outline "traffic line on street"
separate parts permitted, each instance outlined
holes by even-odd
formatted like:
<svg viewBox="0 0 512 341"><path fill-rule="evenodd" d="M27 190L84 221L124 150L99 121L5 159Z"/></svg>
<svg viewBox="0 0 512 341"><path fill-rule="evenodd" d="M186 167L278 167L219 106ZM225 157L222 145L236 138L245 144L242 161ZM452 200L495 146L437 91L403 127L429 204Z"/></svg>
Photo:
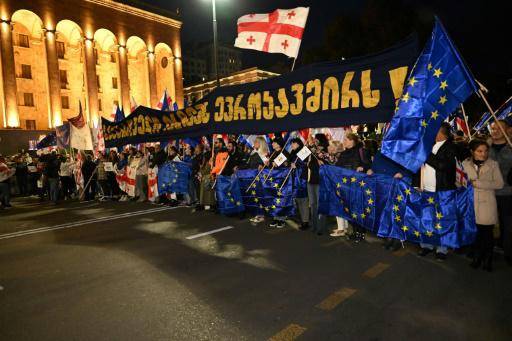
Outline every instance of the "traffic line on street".
<svg viewBox="0 0 512 341"><path fill-rule="evenodd" d="M5 239L17 238L18 237L57 230L62 229L70 228L94 223L114 220L126 218L160 212L175 209L179 207L159 207L157 208L125 213L117 215L97 218L68 223L47 227L38 228L29 230L19 231L0 235L0 240Z"/></svg>
<svg viewBox="0 0 512 341"><path fill-rule="evenodd" d="M308 329L297 324L291 324L270 338L269 341L290 341L294 340L301 335Z"/></svg>
<svg viewBox="0 0 512 341"><path fill-rule="evenodd" d="M233 226L226 226L224 227L206 232L197 234L190 236L186 237L187 240L190 240L198 238L209 235L227 230L232 229L235 227Z"/></svg>
<svg viewBox="0 0 512 341"><path fill-rule="evenodd" d="M393 256L399 257L403 257L405 255L409 253L409 250L405 248L401 247L403 248L400 248L399 250L392 252Z"/></svg>
<svg viewBox="0 0 512 341"><path fill-rule="evenodd" d="M355 293L358 289L349 288L346 287L342 288L330 295L315 307L325 311L329 311L332 310Z"/></svg>
<svg viewBox="0 0 512 341"><path fill-rule="evenodd" d="M380 262L375 265L367 270L363 273L363 276L369 278L375 278L388 268L390 267L390 264Z"/></svg>

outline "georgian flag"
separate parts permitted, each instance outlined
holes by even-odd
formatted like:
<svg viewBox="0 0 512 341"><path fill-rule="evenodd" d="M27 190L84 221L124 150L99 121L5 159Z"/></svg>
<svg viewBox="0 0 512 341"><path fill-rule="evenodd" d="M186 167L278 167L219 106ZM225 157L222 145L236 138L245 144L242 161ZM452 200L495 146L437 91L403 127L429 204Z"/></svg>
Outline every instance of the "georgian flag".
<svg viewBox="0 0 512 341"><path fill-rule="evenodd" d="M167 89L165 89L162 97L156 107L162 111L171 111L172 107L172 99L168 96Z"/></svg>
<svg viewBox="0 0 512 341"><path fill-rule="evenodd" d="M293 58L297 58L305 25L309 11L309 7L298 7L293 9L278 9L271 13L267 14L250 14L240 17L237 22L238 30L238 35L235 41L235 47L255 50L272 53L282 53Z"/></svg>
<svg viewBox="0 0 512 341"><path fill-rule="evenodd" d="M130 113L132 113L138 106L138 104L136 102L134 97L132 96L131 95L130 102Z"/></svg>

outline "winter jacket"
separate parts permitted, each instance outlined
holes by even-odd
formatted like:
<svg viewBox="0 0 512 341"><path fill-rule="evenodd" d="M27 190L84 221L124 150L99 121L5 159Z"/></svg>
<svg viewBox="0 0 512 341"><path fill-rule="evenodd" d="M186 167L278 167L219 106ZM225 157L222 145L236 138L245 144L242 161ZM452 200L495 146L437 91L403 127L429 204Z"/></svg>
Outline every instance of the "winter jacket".
<svg viewBox="0 0 512 341"><path fill-rule="evenodd" d="M480 225L494 225L498 223L498 218L497 204L495 195L495 191L500 189L504 186L504 182L498 163L490 158L479 167L474 164L470 157L463 162L463 167L469 178L473 183L474 187L474 200L476 223Z"/></svg>
<svg viewBox="0 0 512 341"><path fill-rule="evenodd" d="M512 168L512 149L510 146L506 145L499 149L494 145L492 145L489 151L489 158L494 160L498 162L501 173L503 177L508 177L510 172ZM512 195L512 186L507 184L501 189L496 191L496 196L508 196Z"/></svg>

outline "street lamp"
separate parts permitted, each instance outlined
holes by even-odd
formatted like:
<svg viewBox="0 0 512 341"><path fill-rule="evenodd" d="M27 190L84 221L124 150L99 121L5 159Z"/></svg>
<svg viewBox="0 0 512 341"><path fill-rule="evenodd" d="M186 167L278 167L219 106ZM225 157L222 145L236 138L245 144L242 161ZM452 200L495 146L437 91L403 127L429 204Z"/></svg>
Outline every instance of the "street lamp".
<svg viewBox="0 0 512 341"><path fill-rule="evenodd" d="M217 87L220 87L220 82L218 70L218 51L217 30L216 9L216 0L211 0L212 5L213 23L213 29L214 49L214 69L216 77L216 83Z"/></svg>

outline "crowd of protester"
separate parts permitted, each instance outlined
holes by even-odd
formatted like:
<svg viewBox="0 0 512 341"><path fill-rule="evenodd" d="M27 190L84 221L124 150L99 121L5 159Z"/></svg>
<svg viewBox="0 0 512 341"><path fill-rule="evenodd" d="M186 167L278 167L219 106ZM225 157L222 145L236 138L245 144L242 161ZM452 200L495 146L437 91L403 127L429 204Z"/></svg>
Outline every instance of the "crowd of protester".
<svg viewBox="0 0 512 341"><path fill-rule="evenodd" d="M11 208L10 195L27 196L37 196L41 201L48 200L55 204L63 200L111 200L144 202L148 200L148 171L154 167L160 167L168 161L180 161L190 163L192 171L186 195L166 194L156 198L155 203L163 205L192 205L196 211L209 210L216 213L217 207L214 185L216 176L223 175L230 176L240 169L253 169L289 167L302 169L301 175L307 183L307 196L296 199L297 217L274 217L267 222L270 228L284 228L286 219L295 218L299 224L301 230L310 230L319 235L328 233L335 238L345 237L357 243L365 239L365 229L340 217L336 217L336 227L329 232L326 217L318 213L320 166L325 164L334 165L370 175L377 173L389 175L407 182L413 186L428 192L451 190L456 188L456 168L457 160L462 163L463 168L474 189L474 200L477 229L477 239L467 253L472 259L471 266L491 271L495 244L503 250L507 264L512 265L512 151L502 130L512 137L512 129L504 120L491 125L489 134L474 136L470 141L460 130L453 135L449 124L444 123L439 131L431 154L418 174L411 174L407 169L383 156L378 150L379 136L367 136L363 133L346 133L342 141L337 141L322 133L312 135L305 141L298 137L285 141L279 133L268 145L266 138L258 137L252 142L252 148L235 136L229 136L227 142L222 138L214 138L213 149L207 144L168 145L163 149L160 144L148 145L138 148L132 147L121 152L111 150L107 153L90 154L81 152L70 155L54 151L38 156L23 151L7 159L0 156L0 187L1 209ZM122 191L116 177L131 165L136 165L135 192L131 196ZM433 253L438 261L446 260L447 247L422 244L418 255L424 257ZM389 239L384 244L385 249L398 250L403 244L400 240ZM297 155L305 144L313 153L303 161ZM266 219L262 214L249 218L253 224L265 223ZM282 152L288 160L278 166L274 161ZM106 163L112 164L112 168L105 167Z"/></svg>

